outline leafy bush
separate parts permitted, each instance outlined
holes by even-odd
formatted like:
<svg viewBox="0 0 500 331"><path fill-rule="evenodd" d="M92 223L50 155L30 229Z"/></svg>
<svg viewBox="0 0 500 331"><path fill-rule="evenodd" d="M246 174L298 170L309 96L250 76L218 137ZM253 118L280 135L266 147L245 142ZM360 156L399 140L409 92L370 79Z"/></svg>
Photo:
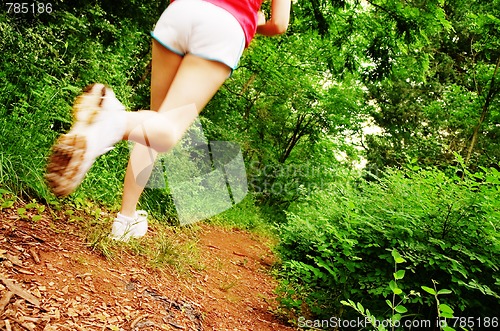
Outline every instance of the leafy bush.
<svg viewBox="0 0 500 331"><path fill-rule="evenodd" d="M46 158L53 143L59 135L68 131L71 125L71 105L84 86L96 82L103 82L113 87L118 97L129 109L148 108L148 82L144 79L147 66L150 40L146 31L140 29L138 25L126 18L117 20L98 5L86 3L73 4L67 9L62 2L55 2L51 15L29 16L0 13L0 46L2 50L2 60L0 64L0 76L4 83L0 95L0 184L13 190L16 194L48 200L54 199L46 187L43 175L45 171ZM121 144L111 156L98 160L77 194L109 204L115 204L120 194L124 169L129 150Z"/></svg>
<svg viewBox="0 0 500 331"><path fill-rule="evenodd" d="M500 203L498 199L500 188L500 173L494 169L485 169L480 173L467 173L463 179L447 175L438 169L416 169L409 170L389 170L385 177L373 183L348 181L339 182L311 197L310 202L297 205L288 215L288 223L280 228L281 243L278 249L283 260L282 273L283 279L280 289L282 305L300 313L325 317L342 314L341 300L351 300L370 307L371 313L382 315L388 308L384 299L393 294L388 284L394 273L391 251L398 250L407 262L404 267L406 274L404 283L400 285L403 291L419 289L435 282L452 291L442 302L461 312L460 316L495 316L500 298L500 236L497 230L500 225ZM435 311L431 307L434 297L416 296L407 299L410 310L426 317L435 317Z"/></svg>

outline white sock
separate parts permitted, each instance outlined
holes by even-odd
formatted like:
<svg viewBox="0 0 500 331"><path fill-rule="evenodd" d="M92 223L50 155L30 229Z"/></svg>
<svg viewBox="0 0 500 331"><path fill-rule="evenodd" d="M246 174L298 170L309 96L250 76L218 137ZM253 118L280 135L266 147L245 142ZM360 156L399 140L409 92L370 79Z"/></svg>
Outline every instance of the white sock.
<svg viewBox="0 0 500 331"><path fill-rule="evenodd" d="M130 223L134 222L135 218L126 216L120 213L118 213L117 216L118 219L127 223L128 224L132 224Z"/></svg>

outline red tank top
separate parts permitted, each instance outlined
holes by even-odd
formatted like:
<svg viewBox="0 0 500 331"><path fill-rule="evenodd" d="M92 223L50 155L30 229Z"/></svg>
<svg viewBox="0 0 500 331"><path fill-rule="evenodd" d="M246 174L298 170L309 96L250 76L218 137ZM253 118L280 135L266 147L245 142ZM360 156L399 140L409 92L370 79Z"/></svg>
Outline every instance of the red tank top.
<svg viewBox="0 0 500 331"><path fill-rule="evenodd" d="M203 0L213 4L226 10L233 15L240 24L244 32L246 39L246 48L248 46L255 35L257 27L257 13L261 6L263 0ZM172 3L175 0L171 0Z"/></svg>

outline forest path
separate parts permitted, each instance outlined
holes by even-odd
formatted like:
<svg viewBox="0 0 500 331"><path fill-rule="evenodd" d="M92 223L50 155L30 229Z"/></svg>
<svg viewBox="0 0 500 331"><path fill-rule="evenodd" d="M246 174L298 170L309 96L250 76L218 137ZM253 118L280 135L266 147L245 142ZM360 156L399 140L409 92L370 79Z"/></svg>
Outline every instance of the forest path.
<svg viewBox="0 0 500 331"><path fill-rule="evenodd" d="M0 330L110 330L114 331L131 330L294 330L277 318L272 312L276 305L274 290L277 284L269 272L274 259L270 246L270 239L245 231L202 224L191 230L170 230L170 234L153 225L144 240L128 245L101 240L101 247L94 249L88 243L88 234L80 222L69 222L66 216L55 217L53 212L41 211L35 219L20 203L0 211ZM149 243L167 235L171 236L160 248L154 261L169 259L180 263L156 266L140 252ZM114 252L110 257L104 257L106 248ZM106 243L115 247L105 247Z"/></svg>

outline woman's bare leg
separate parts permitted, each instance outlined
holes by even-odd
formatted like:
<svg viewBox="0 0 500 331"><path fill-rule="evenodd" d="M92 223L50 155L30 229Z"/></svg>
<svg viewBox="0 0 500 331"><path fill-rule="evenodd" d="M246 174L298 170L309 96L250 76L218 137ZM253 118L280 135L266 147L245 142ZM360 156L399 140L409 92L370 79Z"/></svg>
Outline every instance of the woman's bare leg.
<svg viewBox="0 0 500 331"><path fill-rule="evenodd" d="M151 148L147 147L142 141L137 141L140 143L134 146L131 153L125 177L121 213L127 216L133 216L135 212L135 207L146 183L139 183L137 176L141 173L148 177L151 172L156 156L156 152ZM152 111L158 111L163 101L166 97L168 91L182 60L182 57L161 46L157 41L153 39L152 50L152 63L150 105ZM128 126L132 125L133 121L129 119ZM128 127L127 131L131 131L133 127Z"/></svg>
<svg viewBox="0 0 500 331"><path fill-rule="evenodd" d="M144 111L127 114L128 118L127 130L125 135L127 139L137 142L132 152L126 174L122 202L121 215L132 217L135 213L138 201L151 172L156 155L156 151L146 146L150 146L162 152L169 150L174 146L189 127L199 113L214 95L230 74L231 69L222 63L206 60L202 58L188 54L183 58L169 51L154 41L153 46L153 59L151 93L151 106L154 111ZM169 65L167 61L175 61Z"/></svg>

